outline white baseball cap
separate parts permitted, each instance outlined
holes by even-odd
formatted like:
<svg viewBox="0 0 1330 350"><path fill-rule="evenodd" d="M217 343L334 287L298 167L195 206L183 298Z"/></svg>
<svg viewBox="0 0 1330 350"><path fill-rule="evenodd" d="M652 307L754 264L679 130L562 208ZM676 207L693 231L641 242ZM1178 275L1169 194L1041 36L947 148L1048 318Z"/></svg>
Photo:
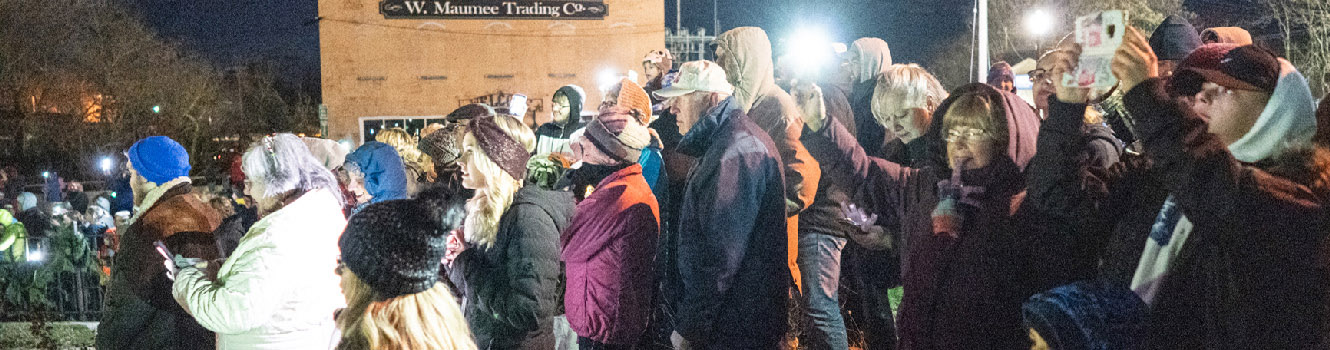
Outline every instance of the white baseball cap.
<svg viewBox="0 0 1330 350"><path fill-rule="evenodd" d="M667 82L667 86L653 93L657 96L665 98L680 96L698 91L725 93L729 94L733 93L733 87L727 80L726 74L720 66L713 62L704 60L682 63L678 73L673 80Z"/></svg>

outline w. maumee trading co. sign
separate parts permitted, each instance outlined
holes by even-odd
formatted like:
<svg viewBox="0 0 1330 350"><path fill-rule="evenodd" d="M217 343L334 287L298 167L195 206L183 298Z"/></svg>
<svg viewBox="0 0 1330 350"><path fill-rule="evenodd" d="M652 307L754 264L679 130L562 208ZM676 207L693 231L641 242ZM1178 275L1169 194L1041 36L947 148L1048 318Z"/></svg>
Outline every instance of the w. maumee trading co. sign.
<svg viewBox="0 0 1330 350"><path fill-rule="evenodd" d="M525 0L383 0L380 4L380 12L388 19L550 19L573 20L601 20L607 15L607 5L600 1L547 1Z"/></svg>

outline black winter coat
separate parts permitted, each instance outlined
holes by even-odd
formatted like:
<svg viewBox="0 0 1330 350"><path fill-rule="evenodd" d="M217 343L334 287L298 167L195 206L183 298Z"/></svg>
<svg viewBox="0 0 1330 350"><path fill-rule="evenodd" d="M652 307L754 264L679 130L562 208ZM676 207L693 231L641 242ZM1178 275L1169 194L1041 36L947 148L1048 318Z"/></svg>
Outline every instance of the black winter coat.
<svg viewBox="0 0 1330 350"><path fill-rule="evenodd" d="M1086 230L1084 240L1120 242L1130 254L1115 259L1137 261L1166 194L1171 193L1194 227L1168 274L1160 284L1149 313L1146 349L1325 349L1330 275L1326 222L1330 152L1322 148L1296 149L1265 163L1247 165L1235 159L1216 135L1207 132L1208 123L1180 102L1168 98L1159 79L1144 82L1127 93L1126 106L1137 121L1149 162L1126 161L1108 170L1080 167L1071 161L1032 163L1030 171L1043 173L1031 176L1031 198L1047 208L1085 215L1082 225L1117 228L1112 238L1094 237L1108 232ZM1040 151L1074 148L1073 141L1047 132L1041 135ZM1105 258L1104 273L1114 279L1127 268L1134 271L1136 263L1115 265ZM1065 146L1046 148L1044 141ZM1048 123L1060 123L1056 113Z"/></svg>
<svg viewBox="0 0 1330 350"><path fill-rule="evenodd" d="M553 317L559 302L560 252L559 241L560 233L569 226L575 207L572 193L542 190L533 185L524 187L516 193L513 203L501 217L495 242L490 248L470 247L457 256L450 271L450 278L462 293L462 309L479 349L551 349L555 346L552 330Z"/></svg>

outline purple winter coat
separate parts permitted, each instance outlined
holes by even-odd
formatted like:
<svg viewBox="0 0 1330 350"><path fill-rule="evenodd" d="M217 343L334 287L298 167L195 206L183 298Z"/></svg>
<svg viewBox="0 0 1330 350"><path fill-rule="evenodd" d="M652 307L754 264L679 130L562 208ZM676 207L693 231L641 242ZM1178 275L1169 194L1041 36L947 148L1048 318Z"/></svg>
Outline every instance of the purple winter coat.
<svg viewBox="0 0 1330 350"><path fill-rule="evenodd" d="M976 205L966 205L961 208L965 220L958 238L933 235L931 213L940 199L935 189L948 171L938 168L938 154L918 163L925 166L913 168L867 156L854 137L840 123L832 122L818 133L805 132L803 142L823 167L823 174L837 184L857 193L856 202L877 215L886 228L901 230L905 260L903 281L905 293L900 310L900 349L1029 349L1028 338L1021 322L1020 306L1030 295L1070 280L1056 259L1065 255L1068 240L1029 206L1023 204L1025 182L1021 167L1033 154L1032 150L1017 149L1035 137L1030 127L1037 128L1037 119L1032 122L1022 109L1008 115L1012 143L1017 144L1003 157L996 157L988 167L963 172L962 179L967 185L985 187L985 192L968 196ZM1004 111L1029 106L1012 103L1014 96L986 87L965 86L952 96L967 92L977 92L1005 102ZM942 116L937 116L927 137L939 138ZM952 100L947 100L939 110L945 110Z"/></svg>
<svg viewBox="0 0 1330 350"><path fill-rule="evenodd" d="M572 329L579 335L606 344L635 344L646 329L652 307L652 288L655 281L653 266L660 229L658 203L643 177L641 165L633 164L610 175L601 181L590 195L578 205L570 225L561 236L562 258L566 263L566 290L564 303L567 317Z"/></svg>

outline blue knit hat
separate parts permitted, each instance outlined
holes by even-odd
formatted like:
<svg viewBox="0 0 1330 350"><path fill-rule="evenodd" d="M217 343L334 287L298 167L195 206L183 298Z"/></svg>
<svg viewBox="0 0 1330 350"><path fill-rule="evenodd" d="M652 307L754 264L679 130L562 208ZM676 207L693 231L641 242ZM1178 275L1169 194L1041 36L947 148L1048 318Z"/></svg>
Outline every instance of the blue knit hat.
<svg viewBox="0 0 1330 350"><path fill-rule="evenodd" d="M129 150L128 155L133 169L147 180L157 184L163 184L179 177L188 176L191 169L188 153L180 144L166 136L151 136L136 142Z"/></svg>
<svg viewBox="0 0 1330 350"><path fill-rule="evenodd" d="M1071 350L1123 349L1128 350L1144 348L1140 340L1146 334L1146 305L1135 293L1126 288L1101 281L1081 281L1055 288L1033 296L1024 303L1022 310L1025 325L1038 333L1052 349Z"/></svg>

